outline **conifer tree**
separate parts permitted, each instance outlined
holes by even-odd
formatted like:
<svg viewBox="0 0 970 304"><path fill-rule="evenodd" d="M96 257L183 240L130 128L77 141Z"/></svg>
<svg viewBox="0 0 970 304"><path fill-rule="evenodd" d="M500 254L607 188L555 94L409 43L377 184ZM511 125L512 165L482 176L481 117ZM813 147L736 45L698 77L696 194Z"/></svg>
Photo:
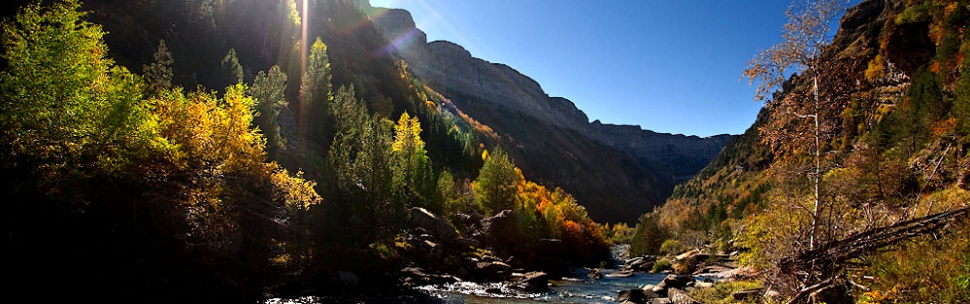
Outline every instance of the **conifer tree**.
<svg viewBox="0 0 970 304"><path fill-rule="evenodd" d="M276 159L285 146L285 140L281 135L278 119L281 109L288 104L285 98L287 76L282 71L279 66L274 66L267 72L260 71L257 75L248 93L258 100L256 108L259 114L253 121L263 132L267 141L267 149L271 159Z"/></svg>
<svg viewBox="0 0 970 304"><path fill-rule="evenodd" d="M512 210L515 206L517 191L516 185L519 177L514 165L508 157L508 156L501 148L497 148L493 153L488 153L474 185L474 193L479 204L486 209L489 214L495 214L504 210Z"/></svg>
<svg viewBox="0 0 970 304"><path fill-rule="evenodd" d="M155 91L172 88L173 71L171 67L174 62L173 56L166 46L165 40L159 40L159 42L156 53L154 55L154 62L144 66L144 73L149 82L148 85L150 91Z"/></svg>

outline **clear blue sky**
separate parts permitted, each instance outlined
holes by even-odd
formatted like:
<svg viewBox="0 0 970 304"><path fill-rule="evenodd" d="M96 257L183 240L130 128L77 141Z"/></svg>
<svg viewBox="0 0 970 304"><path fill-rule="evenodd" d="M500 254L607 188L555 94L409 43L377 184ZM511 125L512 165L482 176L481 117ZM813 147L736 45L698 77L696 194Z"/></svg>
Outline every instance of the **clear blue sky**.
<svg viewBox="0 0 970 304"><path fill-rule="evenodd" d="M418 27L427 33L429 41L448 40L463 46L474 56L493 62L506 64L537 81L550 96L561 96L571 100L593 120L598 119L605 123L639 125L645 129L661 132L702 136L743 133L754 121L761 104L753 100L754 88L739 79L747 61L760 51L779 42L788 1L780 0L709 1L691 0L672 1L654 0L581 1L563 0L370 0L374 7L402 8L411 12Z"/></svg>

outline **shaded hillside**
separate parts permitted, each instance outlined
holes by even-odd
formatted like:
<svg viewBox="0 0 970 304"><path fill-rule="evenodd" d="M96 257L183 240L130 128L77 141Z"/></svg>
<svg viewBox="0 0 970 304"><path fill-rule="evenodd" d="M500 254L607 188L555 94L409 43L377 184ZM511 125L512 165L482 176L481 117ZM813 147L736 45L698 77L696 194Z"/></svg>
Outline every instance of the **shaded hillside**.
<svg viewBox="0 0 970 304"><path fill-rule="evenodd" d="M42 280L57 284L65 292L43 296L54 301L115 301L103 298L108 285L117 298L149 302L256 302L267 298L408 292L400 288L450 281L510 282L514 269L560 274L570 267L591 267L610 261L609 241L600 227L570 193L530 181L500 147L482 145L477 137L499 138L490 130L409 73L406 62L382 52L388 44L352 0L310 1L309 7L299 8L294 0L102 1L55 0L26 5L0 26L0 177L5 201L0 242L13 255L1 263L10 276L21 278L9 286L29 297ZM295 39L301 25L308 29L307 38Z"/></svg>
<svg viewBox="0 0 970 304"><path fill-rule="evenodd" d="M788 78L758 115L757 121L743 135L729 142L722 152L693 179L677 187L662 208L641 218L634 250L642 253L701 245L708 241L730 251L733 243L752 251L742 261L763 269L776 269L777 262L793 252L807 250L809 235L815 236L817 220L819 238L835 240L906 220L967 206L970 194L970 42L966 29L970 21L970 4L966 1L895 1L874 0L862 2L846 11L836 36L821 55L819 116L820 166L818 217L813 217L813 179L815 167L812 120L800 117L811 104L812 73L803 71ZM938 300L962 302L970 297L956 282L970 275L965 267L968 257L965 218L932 238L920 238L887 247L853 261L848 275L875 277L862 283L875 291L866 294L855 289L856 300L917 302ZM921 282L911 282L907 274L926 278Z"/></svg>
<svg viewBox="0 0 970 304"><path fill-rule="evenodd" d="M695 174L717 153L730 136L724 135L708 139L643 131L638 127L592 123L569 99L548 97L536 82L505 65L489 63L473 57L461 47L447 42L428 43L406 11L373 9L362 1L324 1L312 7L308 39L319 36L327 46L332 65L333 88L353 85L370 109L386 117L394 117L405 111L415 112L411 85L400 80L398 56L407 60L406 66L420 80L449 99L469 117L492 128L501 137L499 141L481 138L490 147L497 145L504 147L523 169L526 176L551 186L559 186L575 194L598 220L632 222L635 214L645 212L662 202L676 184ZM142 65L151 61L159 40L164 39L174 57L174 83L189 87L200 84L208 88L222 88L234 81L219 63L230 49L234 49L243 69L244 81L252 81L258 72L280 63L290 67L284 71L291 79L299 79L299 22L279 1L240 1L228 2L194 1L87 1L84 8L92 11L91 20L103 25L109 34L105 39L117 61L132 70L140 70ZM473 176L476 164L472 158L447 152L464 144L448 140L444 133L430 140L429 151L451 167L462 169L464 176ZM294 116L291 109L284 109L281 117L285 136ZM291 85L287 91L287 100L296 100L299 87ZM290 158L281 159L292 170L300 169L299 162ZM423 119L424 130L447 132L432 127ZM290 131L288 145L296 146L298 141ZM302 165L311 179L319 173ZM357 10L358 6L364 6L371 18ZM310 147L325 152L326 146Z"/></svg>
<svg viewBox="0 0 970 304"><path fill-rule="evenodd" d="M475 57L459 45L444 41L427 42L426 35L416 27L409 13L403 10L375 8L370 10L371 18L394 45L395 53L406 59L412 71L450 99L467 113L493 128L504 140L500 143L521 163L527 176L564 188L573 193L588 207L595 218L607 221L632 221L631 214L647 211L662 202L676 184L694 175L716 155L731 136L725 135L703 138L658 133L642 130L637 126L619 126L593 122L568 99L548 96L535 81L506 65L491 63Z"/></svg>

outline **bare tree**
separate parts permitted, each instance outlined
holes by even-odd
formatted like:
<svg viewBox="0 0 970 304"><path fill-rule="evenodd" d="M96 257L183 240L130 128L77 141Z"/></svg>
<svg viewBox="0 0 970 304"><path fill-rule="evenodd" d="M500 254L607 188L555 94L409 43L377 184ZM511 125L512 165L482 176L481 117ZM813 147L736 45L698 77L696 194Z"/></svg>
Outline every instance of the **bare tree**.
<svg viewBox="0 0 970 304"><path fill-rule="evenodd" d="M846 0L793 0L786 13L788 21L784 26L782 37L783 41L767 50L763 51L748 62L747 67L743 73L743 77L748 79L751 84L758 83L755 100L769 103L791 103L786 109L804 109L808 112L791 111L790 113L800 118L813 120L814 130L814 172L811 176L814 187L814 205L809 234L809 242L810 250L814 250L816 245L816 233L820 208L819 187L821 175L820 130L820 106L819 79L822 75L822 51L831 41L832 24L845 12L848 3ZM812 78L812 99L806 108L805 101L795 96L778 100L770 98L773 92L784 84L787 76L793 73L798 73Z"/></svg>

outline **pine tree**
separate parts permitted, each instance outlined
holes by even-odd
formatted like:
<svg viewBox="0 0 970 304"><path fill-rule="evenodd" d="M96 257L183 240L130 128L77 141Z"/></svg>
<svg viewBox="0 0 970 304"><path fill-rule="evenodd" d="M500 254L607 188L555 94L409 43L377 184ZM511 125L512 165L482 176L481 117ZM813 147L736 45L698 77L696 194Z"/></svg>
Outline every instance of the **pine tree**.
<svg viewBox="0 0 970 304"><path fill-rule="evenodd" d="M516 183L518 182L518 175L513 164L506 154L501 148L497 148L493 153L488 153L483 166L480 171L478 177L475 181L474 190L478 203L490 214L495 214L504 210L514 210L517 193Z"/></svg>
<svg viewBox="0 0 970 304"><path fill-rule="evenodd" d="M285 147L285 140L281 135L278 119L281 109L288 104L285 98L287 76L282 71L279 66L272 66L268 73L261 71L258 73L249 92L258 102L256 109L259 114L254 120L255 125L261 129L267 140L267 149L271 159L277 159L279 155Z"/></svg>

